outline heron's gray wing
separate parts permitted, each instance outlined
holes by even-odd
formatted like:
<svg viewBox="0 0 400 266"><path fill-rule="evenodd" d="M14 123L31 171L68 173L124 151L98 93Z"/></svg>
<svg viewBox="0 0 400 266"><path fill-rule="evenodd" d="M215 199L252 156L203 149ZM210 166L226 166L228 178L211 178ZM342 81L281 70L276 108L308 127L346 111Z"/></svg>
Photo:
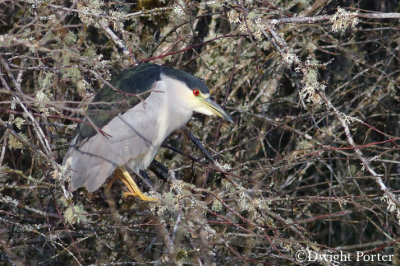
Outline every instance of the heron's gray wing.
<svg viewBox="0 0 400 266"><path fill-rule="evenodd" d="M109 139L113 138L113 135L117 135L124 131L117 125L110 122L119 114L124 115L127 111L139 105L140 99L131 94L139 94L149 92L152 88L156 81L160 80L161 67L154 64L143 64L136 67L125 70L119 75L112 79L111 84L114 88L106 85L96 95L87 111L87 115L95 126L106 132L112 137L107 138L98 134L96 130L92 125L83 123L78 126L75 136L63 161L63 165L66 166L65 178L71 177L71 186L73 190L85 184L89 178L93 178L100 173L98 182L103 183L104 181L120 163L121 159L115 160L115 152L109 152L111 148L116 147ZM142 149L139 147L130 146L134 151L140 153ZM141 95L142 99L147 99L148 95ZM114 141L118 141L119 137L115 136ZM141 124L140 119L136 123ZM137 115L134 119L141 117ZM126 134L130 131L125 130ZM91 182L92 185L97 182Z"/></svg>
<svg viewBox="0 0 400 266"><path fill-rule="evenodd" d="M146 92L149 92L156 81L160 80L161 66L154 64L143 64L126 70L111 80L111 84L114 88L106 85L98 92L87 110L86 115L90 118L90 122L100 129L109 122L117 115L125 112L140 102L139 97L132 96L135 94L142 94ZM90 124L81 123L78 127L76 137L74 141L71 145L79 146L88 139L97 133L96 129ZM141 95L141 99L145 99L149 94Z"/></svg>
<svg viewBox="0 0 400 266"><path fill-rule="evenodd" d="M156 113L159 99L159 93L152 93L145 101L144 103L140 103L123 114L118 115L112 119L109 123L102 127L103 131L111 136L108 137L101 134L97 134L87 139L80 147L76 147L69 150L68 158L65 163L71 177L71 183L70 190L73 191L85 184L89 192L97 190L113 172L117 167L125 164L130 160L136 158L140 163L149 151L154 152L150 157L155 155L156 149L152 145L156 132L151 125L156 125L157 121Z"/></svg>

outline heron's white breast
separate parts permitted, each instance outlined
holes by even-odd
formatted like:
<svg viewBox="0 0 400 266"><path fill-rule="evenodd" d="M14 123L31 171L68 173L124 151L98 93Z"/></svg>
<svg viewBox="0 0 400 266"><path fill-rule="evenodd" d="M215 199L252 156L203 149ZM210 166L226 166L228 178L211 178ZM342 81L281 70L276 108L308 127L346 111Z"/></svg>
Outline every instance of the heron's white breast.
<svg viewBox="0 0 400 266"><path fill-rule="evenodd" d="M147 151L137 158L133 158L128 163L128 167L137 173L139 169L146 169L152 162L158 150L167 137L174 131L184 126L192 116L193 111L183 104L177 95L177 91L182 90L187 90L187 88L182 88L183 83L170 79L164 80L164 82L158 82L154 92L146 99L144 106L144 112L146 117L155 116L150 120L155 121L155 124L148 124L147 126L152 128L153 132L152 144L149 147Z"/></svg>

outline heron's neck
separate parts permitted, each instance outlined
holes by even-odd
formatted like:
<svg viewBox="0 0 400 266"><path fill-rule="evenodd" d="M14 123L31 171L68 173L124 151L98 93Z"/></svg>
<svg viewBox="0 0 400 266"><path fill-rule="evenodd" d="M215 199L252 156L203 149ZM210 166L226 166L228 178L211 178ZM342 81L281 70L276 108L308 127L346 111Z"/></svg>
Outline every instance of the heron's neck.
<svg viewBox="0 0 400 266"><path fill-rule="evenodd" d="M184 126L188 122L194 112L183 105L177 101L175 94L167 89L163 89L159 92L154 92L157 99L156 101L157 107L157 112L155 112L157 124L157 133L153 143L155 145L161 145L168 136L174 131Z"/></svg>

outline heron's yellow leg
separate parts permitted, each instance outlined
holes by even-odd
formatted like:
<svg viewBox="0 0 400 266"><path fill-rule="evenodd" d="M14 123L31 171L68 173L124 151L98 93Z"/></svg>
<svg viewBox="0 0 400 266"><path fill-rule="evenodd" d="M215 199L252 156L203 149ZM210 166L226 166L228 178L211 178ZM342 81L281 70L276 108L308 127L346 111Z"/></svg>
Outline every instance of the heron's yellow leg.
<svg viewBox="0 0 400 266"><path fill-rule="evenodd" d="M110 182L107 184L107 188L110 189L111 189L112 186L116 180L121 179L119 180L124 181L123 177L122 176L121 178L122 174L119 170L120 169L116 169L114 172L114 173ZM128 186L125 182L123 183L127 186Z"/></svg>
<svg viewBox="0 0 400 266"><path fill-rule="evenodd" d="M125 184L129 191L124 193L124 197L129 196L135 196L140 198L141 200L146 201L154 201L158 200L156 198L152 198L145 195L143 193L134 181L125 167L122 166L115 170L115 176L118 178Z"/></svg>

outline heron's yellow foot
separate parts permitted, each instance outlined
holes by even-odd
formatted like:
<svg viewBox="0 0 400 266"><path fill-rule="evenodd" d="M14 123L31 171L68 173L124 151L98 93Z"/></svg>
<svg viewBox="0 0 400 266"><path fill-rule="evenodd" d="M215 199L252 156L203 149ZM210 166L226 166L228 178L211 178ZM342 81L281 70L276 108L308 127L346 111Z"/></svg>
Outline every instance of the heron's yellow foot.
<svg viewBox="0 0 400 266"><path fill-rule="evenodd" d="M124 192L123 195L123 197L135 196L140 198L141 200L146 201L157 201L157 199L155 198L149 197L143 194L143 193L139 195L138 195L134 192Z"/></svg>
<svg viewBox="0 0 400 266"><path fill-rule="evenodd" d="M134 196L139 197L141 200L146 201L157 201L157 199L155 198L149 197L143 194L143 193L137 185L133 180L126 168L122 166L122 167L117 168L114 173L115 177L120 179L126 186L128 188L129 192L125 192L122 197Z"/></svg>

